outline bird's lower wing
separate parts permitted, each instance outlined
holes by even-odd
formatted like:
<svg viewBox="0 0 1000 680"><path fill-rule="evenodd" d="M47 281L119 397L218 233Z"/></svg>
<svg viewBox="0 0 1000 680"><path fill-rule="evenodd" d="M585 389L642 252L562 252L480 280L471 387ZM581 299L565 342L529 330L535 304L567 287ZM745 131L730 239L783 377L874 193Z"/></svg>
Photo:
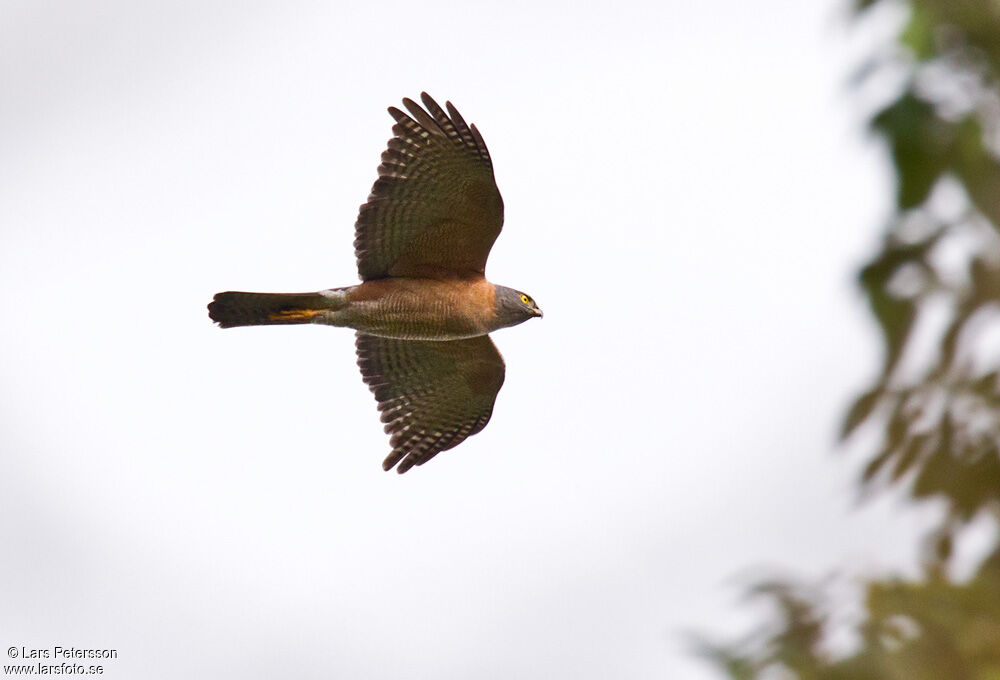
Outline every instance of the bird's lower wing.
<svg viewBox="0 0 1000 680"><path fill-rule="evenodd" d="M488 336L452 341L417 341L392 339L358 333L356 339L358 362L364 380L375 396L393 450L382 465L387 471L398 463L397 471L402 474L414 465L421 465L440 452L452 448L483 429L489 421L497 395L504 381L505 369L502 357Z"/></svg>

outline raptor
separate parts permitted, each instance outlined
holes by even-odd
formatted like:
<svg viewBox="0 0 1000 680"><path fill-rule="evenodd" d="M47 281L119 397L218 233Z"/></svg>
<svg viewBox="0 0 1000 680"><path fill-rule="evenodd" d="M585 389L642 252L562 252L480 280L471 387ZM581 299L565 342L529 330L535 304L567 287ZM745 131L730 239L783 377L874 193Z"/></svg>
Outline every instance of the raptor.
<svg viewBox="0 0 1000 680"><path fill-rule="evenodd" d="M503 224L503 202L495 181L491 157L476 125L468 125L449 101L443 110L427 93L421 93L422 106L404 97L405 112L390 106L394 135L381 157L377 179L356 220L354 245L360 284L305 293L221 292L208 304L209 317L223 328L263 325L318 324L355 328L357 360L365 383L374 394L392 449L382 466L403 473L481 431L489 421L505 375L505 363L488 334L543 314L529 294L486 281L484 265Z"/></svg>

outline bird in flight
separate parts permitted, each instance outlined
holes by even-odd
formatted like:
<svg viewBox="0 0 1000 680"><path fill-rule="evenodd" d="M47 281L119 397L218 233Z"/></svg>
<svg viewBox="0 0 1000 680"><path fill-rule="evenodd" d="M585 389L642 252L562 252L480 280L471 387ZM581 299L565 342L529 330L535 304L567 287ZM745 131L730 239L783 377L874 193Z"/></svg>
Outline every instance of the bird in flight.
<svg viewBox="0 0 1000 680"><path fill-rule="evenodd" d="M444 110L426 93L420 94L424 107L405 97L402 101L409 114L391 106L388 111L396 121L369 197L358 212L354 244L361 284L306 293L221 292L208 304L209 317L223 328L259 325L318 324L355 328L357 360L365 383L374 394L392 449L382 466L403 473L481 431L489 421L505 375L505 362L487 334L543 315L533 298L522 292L486 281L485 263L503 224L503 202L495 182L491 158L477 126L467 124L450 101Z"/></svg>

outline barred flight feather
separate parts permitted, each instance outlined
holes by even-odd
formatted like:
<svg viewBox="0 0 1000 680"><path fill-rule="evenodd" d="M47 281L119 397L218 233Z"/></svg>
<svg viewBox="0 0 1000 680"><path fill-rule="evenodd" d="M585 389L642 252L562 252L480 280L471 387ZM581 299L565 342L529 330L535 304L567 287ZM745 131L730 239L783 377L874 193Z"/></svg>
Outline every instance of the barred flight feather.
<svg viewBox="0 0 1000 680"><path fill-rule="evenodd" d="M390 276L437 277L483 273L490 248L501 230L503 219L503 203L494 179L491 158L482 137L474 126L469 126L451 103L446 101L447 114L426 92L420 96L426 110L410 99L402 101L410 115L392 106L389 111L395 122L392 127L394 135L383 152L376 180L366 203L359 209L354 243L360 277L365 281ZM440 246L441 239L454 239L455 225L461 225L462 242L445 249ZM435 230L444 230L448 237L434 235Z"/></svg>
<svg viewBox="0 0 1000 680"><path fill-rule="evenodd" d="M400 473L429 460L439 452L452 448L484 428L489 421L497 394L504 380L504 363L488 335L454 341L413 341L389 339L358 333L356 339L358 362L364 381L375 396L385 432L390 435L391 452L382 465L387 470L395 466Z"/></svg>

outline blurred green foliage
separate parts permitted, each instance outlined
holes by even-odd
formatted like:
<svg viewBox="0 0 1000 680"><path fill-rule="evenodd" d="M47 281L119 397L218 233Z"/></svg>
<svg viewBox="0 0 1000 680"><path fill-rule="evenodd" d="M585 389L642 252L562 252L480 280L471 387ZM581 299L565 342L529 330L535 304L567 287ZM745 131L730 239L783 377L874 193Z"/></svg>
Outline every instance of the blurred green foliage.
<svg viewBox="0 0 1000 680"><path fill-rule="evenodd" d="M699 651L734 680L797 678L805 680L997 680L1000 676L1000 556L995 554L985 561L971 580L957 585L938 573L916 582L891 580L868 583L865 604L867 617L856 632L860 639L852 653L839 655L829 652L823 640L831 625L821 596L801 586L778 582L759 585L754 593L769 598L777 607L777 621L762 627L740 644L726 646L701 643Z"/></svg>
<svg viewBox="0 0 1000 680"><path fill-rule="evenodd" d="M862 269L859 279L886 344L883 367L874 385L857 399L844 420L844 437L867 421L883 429L883 445L864 471L863 484L905 485L914 499L939 498L949 509L938 559L948 560L948 532L985 510L995 514L1000 495L1000 352L995 351L1000 316L1000 79L1000 2L962 0L911 0L909 19L899 35L897 46L874 59L864 72L871 74L884 67L904 71L903 91L871 120L872 130L885 141L896 171L896 209L878 255ZM866 0L858 3L859 11L890 0Z"/></svg>
<svg viewBox="0 0 1000 680"><path fill-rule="evenodd" d="M871 118L871 129L885 144L895 170L895 208L877 254L861 270L858 279L885 343L881 372L849 409L841 431L845 438L864 427L881 439L858 482L868 494L895 487L916 502L934 499L945 509L940 524L928 538L922 578L876 580L864 584L864 619L851 631L856 641L847 652L833 654L826 643L832 608L820 590L776 581L754 589L775 605L776 617L742 642L729 645L699 644L700 650L729 677L739 679L795 678L832 680L931 679L1000 680L1000 545L996 545L971 576L960 581L950 577L955 537L976 517L1000 521L1000 147L1000 0L907 0L908 18L895 40L862 68L857 82L863 87L879 74L893 73L902 84L894 98ZM876 6L901 4L896 0L856 0L856 10L861 16Z"/></svg>

